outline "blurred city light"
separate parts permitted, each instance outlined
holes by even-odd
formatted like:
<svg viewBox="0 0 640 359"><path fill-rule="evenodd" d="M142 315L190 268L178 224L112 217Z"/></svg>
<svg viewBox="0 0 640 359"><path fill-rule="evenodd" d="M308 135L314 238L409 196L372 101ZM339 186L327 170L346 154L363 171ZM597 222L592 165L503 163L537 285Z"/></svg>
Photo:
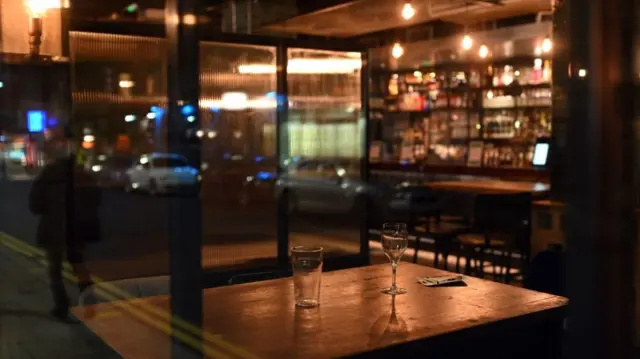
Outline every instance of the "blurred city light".
<svg viewBox="0 0 640 359"><path fill-rule="evenodd" d="M32 110L27 112L27 127L29 132L41 132L45 129L46 117L46 112L39 110Z"/></svg>
<svg viewBox="0 0 640 359"><path fill-rule="evenodd" d="M183 23L186 25L195 25L197 22L197 18L195 15L191 14L185 14L183 17Z"/></svg>
<svg viewBox="0 0 640 359"><path fill-rule="evenodd" d="M122 88L133 88L135 84L133 81L129 80L123 80L119 81L119 87Z"/></svg>
<svg viewBox="0 0 640 359"><path fill-rule="evenodd" d="M346 58L322 59L316 59L306 58L304 59L291 59L288 64L287 72L297 74L341 74L352 73L358 70L362 67L362 59ZM238 66L239 73L244 74L271 74L276 72L276 66L273 64L248 64Z"/></svg>
<svg viewBox="0 0 640 359"><path fill-rule="evenodd" d="M132 122L136 120L136 116L131 114L129 114L125 116L125 122Z"/></svg>
<svg viewBox="0 0 640 359"><path fill-rule="evenodd" d="M181 114L185 116L189 116L195 113L195 107L192 105L190 104L186 104L188 105L184 105L181 109Z"/></svg>
<svg viewBox="0 0 640 359"><path fill-rule="evenodd" d="M130 3L125 9L126 12L130 13L134 13L138 11L139 7L140 6L136 3Z"/></svg>
<svg viewBox="0 0 640 359"><path fill-rule="evenodd" d="M248 95L243 92L227 92L222 95L222 102L220 107L225 109L234 110L242 110L248 108Z"/></svg>

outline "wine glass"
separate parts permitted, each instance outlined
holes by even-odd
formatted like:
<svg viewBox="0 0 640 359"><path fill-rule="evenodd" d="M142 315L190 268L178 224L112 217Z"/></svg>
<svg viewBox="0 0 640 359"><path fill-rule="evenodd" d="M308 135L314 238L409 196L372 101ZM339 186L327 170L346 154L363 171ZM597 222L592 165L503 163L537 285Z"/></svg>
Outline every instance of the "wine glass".
<svg viewBox="0 0 640 359"><path fill-rule="evenodd" d="M400 260L408 246L408 233L406 224L402 223L384 223L381 236L382 245L384 252L391 262L392 268L392 283L391 287L384 289L383 293L394 295L407 293L407 289L396 287L396 272Z"/></svg>

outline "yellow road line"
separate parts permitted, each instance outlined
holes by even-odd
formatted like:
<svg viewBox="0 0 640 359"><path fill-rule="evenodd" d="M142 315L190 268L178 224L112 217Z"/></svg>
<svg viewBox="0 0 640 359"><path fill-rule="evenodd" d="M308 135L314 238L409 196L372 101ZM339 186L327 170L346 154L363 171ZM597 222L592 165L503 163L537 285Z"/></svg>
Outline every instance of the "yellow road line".
<svg viewBox="0 0 640 359"><path fill-rule="evenodd" d="M202 338L204 342L210 342L221 347L226 350L245 359L259 359L259 357L248 351L224 340L221 335L215 335L199 328L176 316L172 317L170 313L146 302L144 307L139 304L135 306L131 304L126 305L126 310L160 330L171 336L171 327L166 324L150 318L143 312L149 312L158 316L165 320L169 321L179 328L188 332L197 337ZM119 302L118 305L122 305L120 301L132 298L131 294L106 282L92 274L91 278L94 283L100 284L101 288L97 288L96 291L100 296L111 301ZM27 256L32 257L36 254L41 257L45 257L45 252L5 233L0 232L0 241L9 247ZM198 350L202 350L202 348L198 348L197 341L189 337L179 330L175 330L174 335L180 340ZM65 260L63 276L72 282L77 283L77 277L71 273L73 267ZM212 348L208 348L205 343L204 350L205 354L209 352L217 357L227 358L228 357ZM46 266L47 260L40 258L37 261ZM111 294L121 296L119 298Z"/></svg>

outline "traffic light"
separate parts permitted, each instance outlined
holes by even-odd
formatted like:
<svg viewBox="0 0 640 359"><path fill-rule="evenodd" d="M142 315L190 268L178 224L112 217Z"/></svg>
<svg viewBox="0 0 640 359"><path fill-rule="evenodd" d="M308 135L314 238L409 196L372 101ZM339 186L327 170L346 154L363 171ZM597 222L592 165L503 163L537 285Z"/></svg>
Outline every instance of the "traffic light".
<svg viewBox="0 0 640 359"><path fill-rule="evenodd" d="M122 17L131 18L136 18L138 17L139 7L138 3L134 2L126 6L122 11Z"/></svg>

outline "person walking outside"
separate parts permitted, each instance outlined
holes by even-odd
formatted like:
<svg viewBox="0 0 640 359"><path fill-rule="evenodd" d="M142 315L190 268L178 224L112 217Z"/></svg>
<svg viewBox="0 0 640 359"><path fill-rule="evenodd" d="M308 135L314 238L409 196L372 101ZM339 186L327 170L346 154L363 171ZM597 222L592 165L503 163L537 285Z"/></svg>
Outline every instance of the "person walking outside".
<svg viewBox="0 0 640 359"><path fill-rule="evenodd" d="M33 183L29 197L29 210L40 217L37 232L37 243L47 252L49 279L55 305L50 314L61 320L69 320L70 300L65 288L63 278L63 264L65 259L70 263L77 278L80 291L91 285L90 275L84 264L83 253L86 243L99 241L100 237L100 230L98 210L102 198L96 182L90 174L78 166L72 146L72 133L67 128L54 134L45 144L45 152L47 156L47 163Z"/></svg>

